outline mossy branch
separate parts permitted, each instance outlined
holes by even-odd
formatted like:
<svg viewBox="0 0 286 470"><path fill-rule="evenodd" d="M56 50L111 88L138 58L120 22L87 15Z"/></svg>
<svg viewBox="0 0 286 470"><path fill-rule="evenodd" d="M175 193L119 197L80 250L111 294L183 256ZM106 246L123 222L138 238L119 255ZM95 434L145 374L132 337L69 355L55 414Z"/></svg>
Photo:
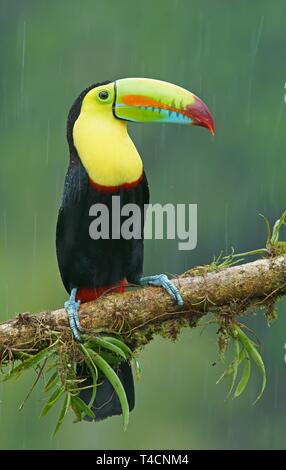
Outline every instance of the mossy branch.
<svg viewBox="0 0 286 470"><path fill-rule="evenodd" d="M113 294L105 295L99 299L81 306L79 315L81 323L88 331L118 334L133 348L143 346L151 340L154 334L158 334L175 339L182 326L195 327L201 317L212 311L217 316L220 323L231 324L235 316L243 314L247 311L263 307L272 311L277 298L286 294L286 254L239 265L224 268L225 262L221 265L213 264L192 269L173 280L179 288L185 304L179 308L161 288L149 287L134 289L123 294ZM14 319L0 324L0 362L3 364L23 353L33 354L41 350L51 343L57 335L72 340L64 308L52 311L45 311L37 314L21 313Z"/></svg>

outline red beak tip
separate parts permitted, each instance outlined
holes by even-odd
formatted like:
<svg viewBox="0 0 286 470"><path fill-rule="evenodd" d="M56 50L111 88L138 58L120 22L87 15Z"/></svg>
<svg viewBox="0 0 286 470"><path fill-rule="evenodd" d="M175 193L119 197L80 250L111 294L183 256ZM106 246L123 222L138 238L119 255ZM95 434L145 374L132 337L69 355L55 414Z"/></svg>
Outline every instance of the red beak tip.
<svg viewBox="0 0 286 470"><path fill-rule="evenodd" d="M201 126L207 128L211 133L213 137L215 133L213 118L210 111L207 106L201 99L196 96L195 95L195 100L192 104L187 106L187 110L190 114L190 118L191 117L193 121L193 125L197 126Z"/></svg>
<svg viewBox="0 0 286 470"><path fill-rule="evenodd" d="M211 114L209 110L208 109L208 113L207 126L209 130L213 137L215 135L215 131L214 122Z"/></svg>

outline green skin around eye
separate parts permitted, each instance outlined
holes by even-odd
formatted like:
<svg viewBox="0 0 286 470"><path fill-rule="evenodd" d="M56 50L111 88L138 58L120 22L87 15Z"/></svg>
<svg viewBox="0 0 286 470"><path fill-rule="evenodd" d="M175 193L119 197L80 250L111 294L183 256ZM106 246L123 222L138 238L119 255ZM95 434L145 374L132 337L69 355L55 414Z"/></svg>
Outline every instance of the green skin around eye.
<svg viewBox="0 0 286 470"><path fill-rule="evenodd" d="M113 94L110 90L104 89L105 90L101 90L97 93L96 97L99 103L104 104L108 104L112 102L113 100Z"/></svg>

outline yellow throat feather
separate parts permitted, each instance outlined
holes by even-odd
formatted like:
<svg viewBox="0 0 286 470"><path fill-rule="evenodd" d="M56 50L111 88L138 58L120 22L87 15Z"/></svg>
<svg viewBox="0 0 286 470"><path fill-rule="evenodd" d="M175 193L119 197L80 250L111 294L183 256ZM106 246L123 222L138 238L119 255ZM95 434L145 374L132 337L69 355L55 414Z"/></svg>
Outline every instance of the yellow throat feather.
<svg viewBox="0 0 286 470"><path fill-rule="evenodd" d="M85 97L83 101L80 114L74 125L73 132L73 136L74 144L81 160L91 180L98 185L107 186L118 186L133 183L140 179L143 171L143 165L139 154L133 142L128 134L126 122L115 118L112 112L112 104L109 106L102 106L95 101L95 90L93 88Z"/></svg>

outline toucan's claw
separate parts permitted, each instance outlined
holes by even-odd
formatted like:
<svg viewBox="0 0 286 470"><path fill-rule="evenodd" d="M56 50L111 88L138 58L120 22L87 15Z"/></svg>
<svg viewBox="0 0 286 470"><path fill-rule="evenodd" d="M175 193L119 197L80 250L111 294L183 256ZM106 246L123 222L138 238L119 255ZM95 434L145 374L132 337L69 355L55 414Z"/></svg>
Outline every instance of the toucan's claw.
<svg viewBox="0 0 286 470"><path fill-rule="evenodd" d="M183 305L183 300L178 290L171 280L170 281L166 274L159 274L161 275L157 275L142 277L140 280L140 285L145 285L149 284L150 285L163 287L168 293L179 305Z"/></svg>
<svg viewBox="0 0 286 470"><path fill-rule="evenodd" d="M71 292L69 300L65 302L64 306L67 312L70 326L71 329L74 337L76 341L81 342L82 342L81 334L85 330L81 327L78 315L78 311L80 306L80 301L75 301L77 289L73 288Z"/></svg>

